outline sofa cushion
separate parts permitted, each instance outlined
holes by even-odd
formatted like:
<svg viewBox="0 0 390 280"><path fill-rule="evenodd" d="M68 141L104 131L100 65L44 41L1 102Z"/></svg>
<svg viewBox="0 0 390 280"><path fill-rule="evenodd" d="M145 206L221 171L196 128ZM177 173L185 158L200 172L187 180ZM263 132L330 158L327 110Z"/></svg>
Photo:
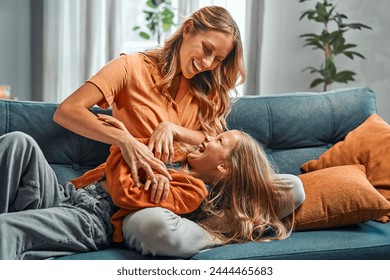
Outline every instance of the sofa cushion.
<svg viewBox="0 0 390 280"><path fill-rule="evenodd" d="M336 227L354 224L381 217L390 211L390 204L370 183L367 179L364 166L360 165L345 165L322 169L317 171L310 172L299 176L302 181L306 194L306 198L304 202L297 210L295 216L295 230L303 230Z"/></svg>
<svg viewBox="0 0 390 280"><path fill-rule="evenodd" d="M348 133L344 140L339 142L323 154L317 159L305 163L300 167L306 172L316 170L332 166L351 164L361 164L365 166L368 179L374 187L383 188L390 188L390 126L376 114L372 114L365 122L352 131Z"/></svg>
<svg viewBox="0 0 390 280"><path fill-rule="evenodd" d="M356 260L360 259L373 260L389 260L390 244L389 240L390 230L389 224L385 224L369 221L369 222L338 228L326 229L309 231L293 232L291 236L287 239L269 242L251 242L243 244L236 244L218 247L200 252L191 258L201 260L245 260L249 259L256 260L265 259L280 260L287 260L291 259L300 260L339 260L343 259Z"/></svg>

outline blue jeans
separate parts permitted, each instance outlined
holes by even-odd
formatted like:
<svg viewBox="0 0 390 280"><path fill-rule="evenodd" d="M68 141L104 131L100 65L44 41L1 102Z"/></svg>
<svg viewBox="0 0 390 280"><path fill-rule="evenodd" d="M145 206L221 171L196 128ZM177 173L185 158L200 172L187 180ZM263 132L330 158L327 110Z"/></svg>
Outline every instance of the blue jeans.
<svg viewBox="0 0 390 280"><path fill-rule="evenodd" d="M111 242L113 229L109 219L116 209L112 202L110 197L98 183L92 184L83 189L76 189L73 184L67 183L62 186L57 182L56 175L47 162L37 143L29 136L20 132L14 132L0 136L0 259L42 259L101 249Z"/></svg>

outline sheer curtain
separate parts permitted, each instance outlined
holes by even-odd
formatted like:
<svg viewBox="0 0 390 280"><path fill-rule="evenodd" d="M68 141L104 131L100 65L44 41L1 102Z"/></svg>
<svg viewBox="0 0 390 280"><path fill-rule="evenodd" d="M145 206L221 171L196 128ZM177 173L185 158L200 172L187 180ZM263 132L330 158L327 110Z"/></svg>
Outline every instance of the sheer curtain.
<svg viewBox="0 0 390 280"><path fill-rule="evenodd" d="M43 33L43 93L42 100L49 102L61 102L82 84L87 79L96 72L106 63L119 54L121 42L123 39L120 13L121 11L121 0L62 0L56 1L48 0L44 0Z"/></svg>
<svg viewBox="0 0 390 280"><path fill-rule="evenodd" d="M179 0L179 15L184 16L189 14L199 8L208 5L217 5L225 7L230 12L240 28L244 49L244 56L247 74L246 83L238 88L240 95L260 95L260 75L262 40L264 5L264 0L248 0L244 1L228 0Z"/></svg>
<svg viewBox="0 0 390 280"><path fill-rule="evenodd" d="M244 52L246 67L246 71L247 75L246 80L243 91L245 95L260 95L260 85L261 81L260 79L261 59L262 41L264 10L264 0L247 0L246 3L246 34L244 43Z"/></svg>

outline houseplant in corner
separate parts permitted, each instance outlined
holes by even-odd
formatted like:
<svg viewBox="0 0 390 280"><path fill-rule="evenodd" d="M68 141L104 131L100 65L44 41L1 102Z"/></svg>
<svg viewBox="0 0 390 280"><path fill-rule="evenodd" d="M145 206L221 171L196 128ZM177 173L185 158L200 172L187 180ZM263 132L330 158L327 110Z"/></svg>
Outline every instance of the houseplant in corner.
<svg viewBox="0 0 390 280"><path fill-rule="evenodd" d="M145 14L146 25L147 31L143 30L140 26L133 27L133 30L138 32L139 36L145 39L150 39L154 37L159 45L163 39L164 33L169 31L174 24L174 14L172 10L171 2L168 0L147 0L146 4L148 8L142 12Z"/></svg>
<svg viewBox="0 0 390 280"><path fill-rule="evenodd" d="M305 43L304 47L310 46L314 49L318 49L322 51L324 55L324 59L320 67L321 68L307 67L301 71L310 70L310 73L316 73L321 76L313 80L310 86L312 88L323 83L324 85L323 90L326 91L329 85L335 82L342 83L347 83L354 80L355 72L348 70L339 71L336 66L335 56L342 54L351 59L355 57L365 58L361 53L352 50L358 46L355 44L347 43L344 34L352 29L356 29L360 30L365 29L371 29L371 27L361 23L345 23L344 20L348 19L346 15L336 12L336 5L335 5L326 0L317 1L314 9L307 10L302 13L300 20L306 18L310 21L314 21L323 24L323 28L320 34L306 33L300 36L305 39ZM300 4L302 2L310 1L312 0L299 0ZM332 31L331 26L332 22L335 27Z"/></svg>

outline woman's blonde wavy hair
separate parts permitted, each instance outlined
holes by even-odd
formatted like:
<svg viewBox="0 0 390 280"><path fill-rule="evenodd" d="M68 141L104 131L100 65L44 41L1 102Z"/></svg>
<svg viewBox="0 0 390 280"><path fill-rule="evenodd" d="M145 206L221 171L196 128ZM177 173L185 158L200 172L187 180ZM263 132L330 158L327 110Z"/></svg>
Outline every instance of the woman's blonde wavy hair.
<svg viewBox="0 0 390 280"><path fill-rule="evenodd" d="M225 167L229 171L225 174L221 174L215 181L212 187L208 199L202 204L202 215L213 218L210 224L207 219L200 220L199 224L225 243L240 243L250 241L267 241L286 238L291 234L294 215L282 221L278 218L278 214L287 204L291 204L291 210L294 209L293 201L288 195L287 186L282 180L278 179L274 170L269 162L263 149L253 138L244 132L239 131L242 136L225 160Z"/></svg>
<svg viewBox="0 0 390 280"><path fill-rule="evenodd" d="M210 133L216 134L220 133L227 128L226 119L231 109L230 94L231 90L237 94L235 87L244 82L246 77L243 56L243 50L239 28L229 12L224 8L216 6L206 6L196 11L186 18L179 28L165 42L164 46L160 49L153 50L146 52L146 55L156 58L158 62L158 66L164 76L157 85L162 91L167 91L171 85L179 66L179 54L183 39L184 28L189 21L193 21L193 35L201 31L217 31L226 33L232 36L234 45L233 49L230 53L215 69L197 74L190 81L190 86L193 93L200 105L198 116L203 130Z"/></svg>

